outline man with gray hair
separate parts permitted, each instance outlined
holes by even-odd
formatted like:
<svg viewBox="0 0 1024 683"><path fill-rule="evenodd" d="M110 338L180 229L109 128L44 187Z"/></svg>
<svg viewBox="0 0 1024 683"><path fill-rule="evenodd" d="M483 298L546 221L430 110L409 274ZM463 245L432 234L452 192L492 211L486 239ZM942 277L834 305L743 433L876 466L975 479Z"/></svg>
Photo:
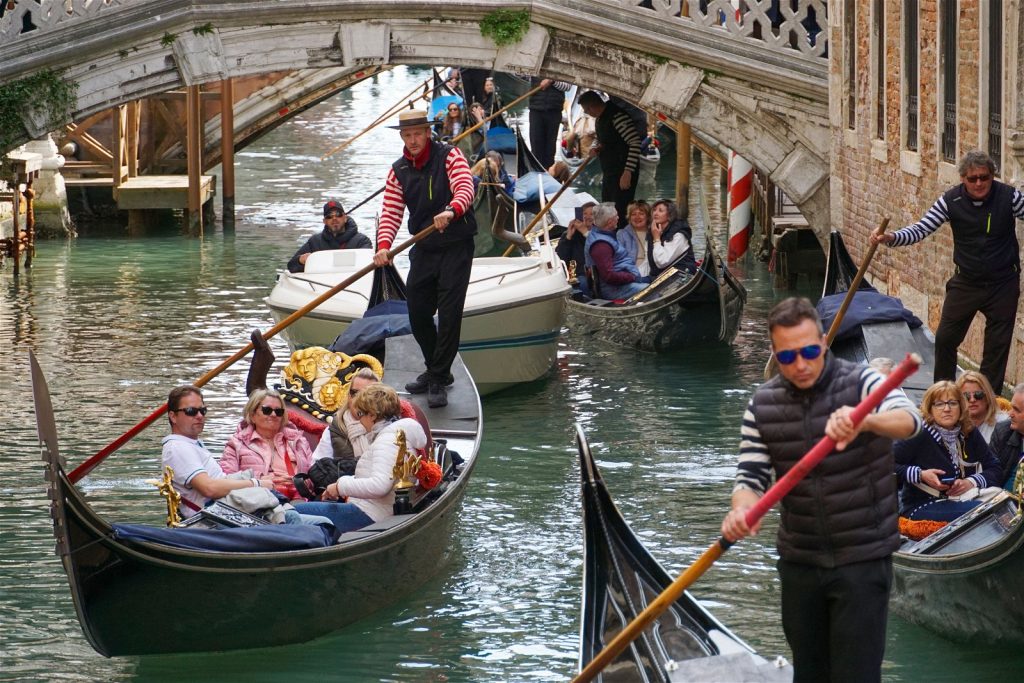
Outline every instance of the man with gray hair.
<svg viewBox="0 0 1024 683"><path fill-rule="evenodd" d="M931 234L949 220L953 233L954 274L945 285L946 294L936 335L934 377L935 381L955 379L957 350L977 312L983 313L986 319L983 353L980 369L997 393L1001 393L1013 332L1020 292L1020 258L1014 218L1024 219L1024 195L1013 187L995 180L996 166L987 153L974 149L966 154L957 166L962 182L942 195L919 222L892 233L871 236L872 244L884 243L896 247L912 245Z"/></svg>
<svg viewBox="0 0 1024 683"><path fill-rule="evenodd" d="M612 300L624 300L643 290L646 286L633 258L617 240L615 235L618 222L618 212L613 202L602 202L593 209L594 226L586 238L584 249L586 272L594 297Z"/></svg>
<svg viewBox="0 0 1024 683"><path fill-rule="evenodd" d="M1024 383L1014 386L1009 413L1009 420L997 422L990 440L990 447L999 459L1002 470L1002 486L1009 490L1013 489L1017 472L1024 459Z"/></svg>

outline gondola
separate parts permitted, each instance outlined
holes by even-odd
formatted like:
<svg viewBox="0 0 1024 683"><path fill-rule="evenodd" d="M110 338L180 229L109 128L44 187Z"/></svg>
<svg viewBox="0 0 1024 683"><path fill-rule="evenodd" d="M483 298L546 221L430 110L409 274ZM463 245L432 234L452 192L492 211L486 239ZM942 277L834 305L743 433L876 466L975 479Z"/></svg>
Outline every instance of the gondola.
<svg viewBox="0 0 1024 683"><path fill-rule="evenodd" d="M292 543L292 530L283 534L289 540L273 549L252 544L234 552L210 548L211 539L226 532L269 531L282 540L282 527L216 530L170 529L110 523L93 509L86 495L70 481L59 447L50 396L42 370L33 355L31 359L34 399L57 550L67 575L76 612L88 642L104 656L215 651L266 647L304 642L330 633L400 600L421 585L444 563L481 440L481 409L478 395L465 367L457 360L447 408L431 409L417 397L411 398L427 417L444 478L436 488L410 500L408 511L354 532L345 533L334 545ZM388 339L384 381L400 387L420 372L419 353L410 337ZM300 541L321 528L298 525ZM207 547L185 547L183 533Z"/></svg>
<svg viewBox="0 0 1024 683"><path fill-rule="evenodd" d="M671 269L665 272L632 302L619 303L590 299L576 293L567 302L567 316L572 330L590 334L609 342L646 351L661 352L676 350L700 342L732 343L738 332L740 319L746 299L746 290L719 257L711 239L707 237L704 256L693 276Z"/></svg>
<svg viewBox="0 0 1024 683"><path fill-rule="evenodd" d="M672 583L672 578L648 552L621 515L605 485L581 427L576 425L576 438L580 461L584 535L583 591L579 666L581 670L630 622ZM620 681L792 681L792 667L781 657L770 663L722 624L689 593L685 593L644 630L595 680Z"/></svg>
<svg viewBox="0 0 1024 683"><path fill-rule="evenodd" d="M922 359L921 368L904 383L903 389L913 401L919 404L926 389L931 385L934 372L934 335L898 299L881 294L863 280L829 350L838 357L857 362L866 362L878 357L885 357L896 360L902 359L908 352L917 353ZM853 280L857 270L840 234L836 231L831 231L822 299L817 306L827 330Z"/></svg>

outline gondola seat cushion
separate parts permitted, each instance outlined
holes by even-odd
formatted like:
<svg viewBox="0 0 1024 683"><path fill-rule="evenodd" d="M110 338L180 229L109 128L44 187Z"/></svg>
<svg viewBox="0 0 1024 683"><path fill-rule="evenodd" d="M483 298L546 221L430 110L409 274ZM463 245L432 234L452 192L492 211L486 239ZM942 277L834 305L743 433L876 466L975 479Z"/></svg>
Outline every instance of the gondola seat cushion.
<svg viewBox="0 0 1024 683"><path fill-rule="evenodd" d="M145 525L116 523L112 525L115 539L128 543L151 543L183 549L224 553L261 553L305 550L328 547L333 544L334 530L314 525L272 525L216 529L182 529L155 527Z"/></svg>

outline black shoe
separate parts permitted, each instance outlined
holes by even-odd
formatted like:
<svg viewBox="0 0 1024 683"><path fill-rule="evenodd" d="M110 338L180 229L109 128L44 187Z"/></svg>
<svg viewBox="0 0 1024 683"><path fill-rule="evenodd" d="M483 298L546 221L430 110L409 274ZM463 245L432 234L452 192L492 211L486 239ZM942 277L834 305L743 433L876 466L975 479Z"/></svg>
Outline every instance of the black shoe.
<svg viewBox="0 0 1024 683"><path fill-rule="evenodd" d="M429 386L427 398L427 403L430 408L438 408L445 407L448 403L446 390L444 386L432 382Z"/></svg>
<svg viewBox="0 0 1024 683"><path fill-rule="evenodd" d="M425 373L418 376L416 380L405 385L405 389L411 394L419 394L426 393L429 388L429 381L427 376Z"/></svg>

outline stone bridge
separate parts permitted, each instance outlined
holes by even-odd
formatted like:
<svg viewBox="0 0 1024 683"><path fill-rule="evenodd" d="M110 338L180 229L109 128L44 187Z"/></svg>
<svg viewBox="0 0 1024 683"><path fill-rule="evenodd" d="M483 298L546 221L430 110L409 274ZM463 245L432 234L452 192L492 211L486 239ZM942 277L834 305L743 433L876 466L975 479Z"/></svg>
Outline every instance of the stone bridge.
<svg viewBox="0 0 1024 683"><path fill-rule="evenodd" d="M146 96L186 86L272 72L330 69L343 73L381 64L459 65L547 76L610 92L658 114L665 122L686 122L700 133L741 154L773 179L799 207L819 236L827 235L829 220L828 20L826 0L743 0L738 10L727 0L304 0L18 0L0 16L0 105L10 83L47 70L76 87L70 110L47 116L45 103L28 101L14 144L43 135L59 125ZM486 26L502 28L520 39L498 45ZM504 21L494 22L496 9L505 11Z"/></svg>

